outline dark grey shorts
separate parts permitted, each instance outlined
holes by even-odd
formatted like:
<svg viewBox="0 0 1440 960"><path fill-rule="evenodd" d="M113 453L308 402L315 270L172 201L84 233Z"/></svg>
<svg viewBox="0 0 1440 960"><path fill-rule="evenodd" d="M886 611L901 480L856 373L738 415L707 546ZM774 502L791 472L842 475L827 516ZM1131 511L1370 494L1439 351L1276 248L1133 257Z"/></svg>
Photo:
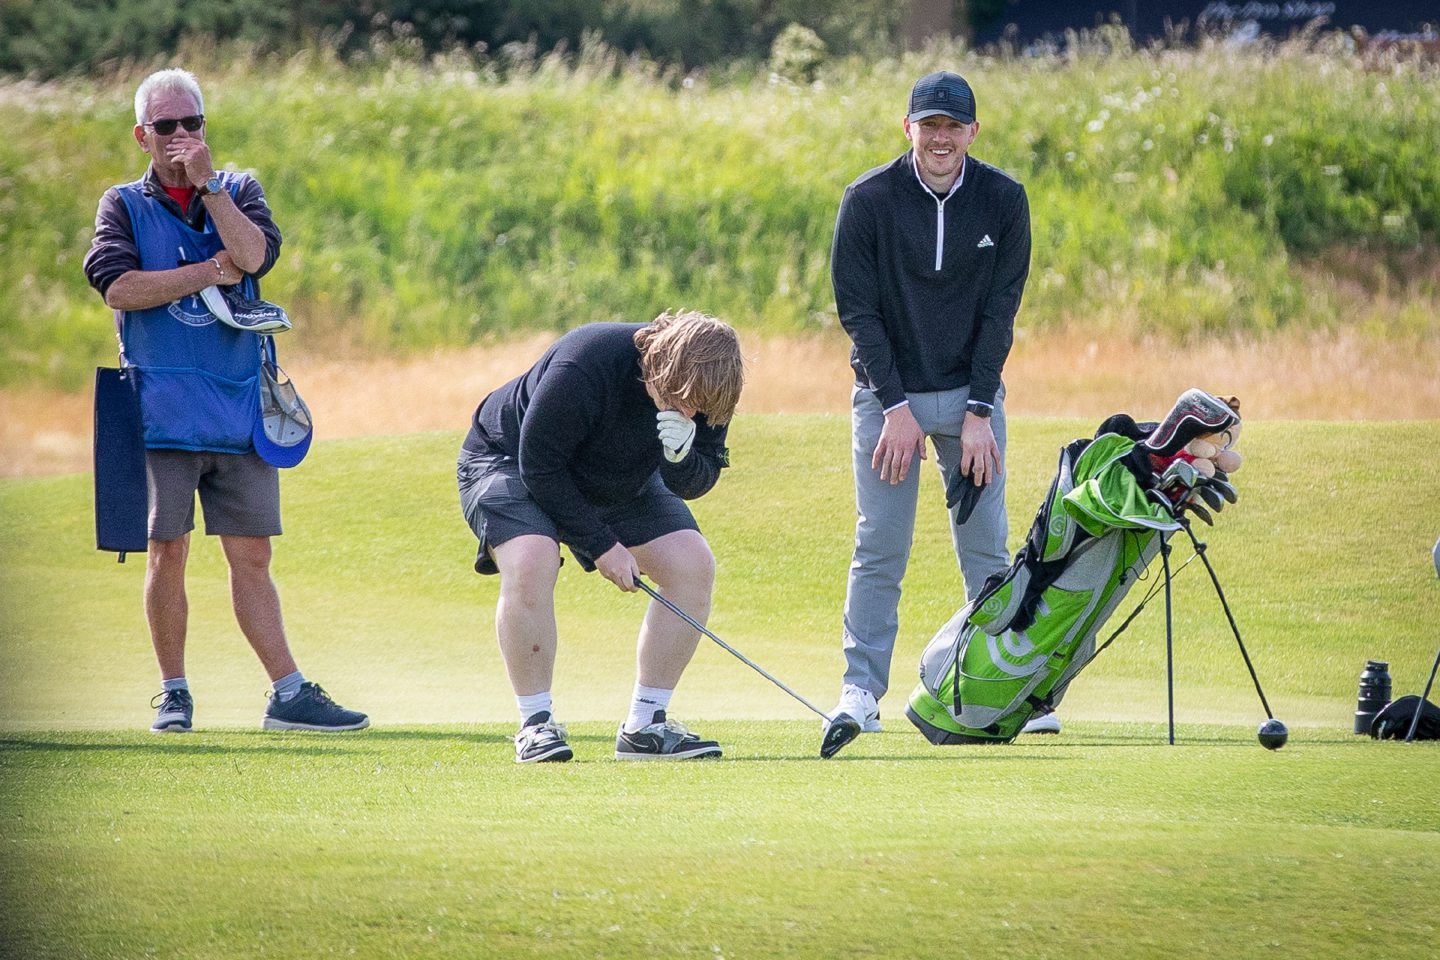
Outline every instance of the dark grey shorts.
<svg viewBox="0 0 1440 960"><path fill-rule="evenodd" d="M195 497L198 490L208 535L268 537L281 534L278 470L252 452L243 454L161 449L146 449L146 463L149 504L148 538L161 541L176 540L195 528Z"/></svg>
<svg viewBox="0 0 1440 960"><path fill-rule="evenodd" d="M594 558L561 537L555 524L530 495L521 478L517 461L502 455L475 455L463 450L456 469L462 512L479 541L475 570L484 575L499 573L490 550L520 535L542 535L567 546L585 571L595 570ZM668 489L656 472L633 500L601 510L604 521L626 547L639 546L678 530L700 530L685 501Z"/></svg>

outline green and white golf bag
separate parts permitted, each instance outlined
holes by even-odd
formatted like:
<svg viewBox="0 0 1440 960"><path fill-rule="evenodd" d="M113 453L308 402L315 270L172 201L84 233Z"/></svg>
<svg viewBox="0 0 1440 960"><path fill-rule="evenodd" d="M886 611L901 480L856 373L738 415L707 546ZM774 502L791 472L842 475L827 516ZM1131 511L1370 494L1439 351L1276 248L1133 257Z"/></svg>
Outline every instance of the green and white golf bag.
<svg viewBox="0 0 1440 960"><path fill-rule="evenodd" d="M1093 439L1074 440L1061 451L1057 473L1024 544L1010 568L939 630L921 656L920 682L910 696L906 715L933 744L1010 742L1034 713L1055 708L1071 680L1094 657L1096 635L1160 550L1162 542L1181 527L1176 517L1187 502L1198 506L1197 489L1218 482L1196 476L1189 463L1174 457L1190 438L1239 422L1226 403L1200 390L1187 391L1165 422L1140 424L1124 414L1108 418ZM1212 485L1204 491L1213 510L1219 497ZM1233 489L1222 474L1217 480L1233 503Z"/></svg>

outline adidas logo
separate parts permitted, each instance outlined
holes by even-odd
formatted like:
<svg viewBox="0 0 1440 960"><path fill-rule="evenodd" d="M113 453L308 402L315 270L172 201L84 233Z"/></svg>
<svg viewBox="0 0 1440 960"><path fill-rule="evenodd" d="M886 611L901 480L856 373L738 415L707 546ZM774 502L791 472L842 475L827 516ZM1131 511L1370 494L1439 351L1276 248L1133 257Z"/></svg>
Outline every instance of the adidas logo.
<svg viewBox="0 0 1440 960"><path fill-rule="evenodd" d="M995 245L990 236L987 233L979 242L977 245L977 249L982 248L992 247Z"/></svg>

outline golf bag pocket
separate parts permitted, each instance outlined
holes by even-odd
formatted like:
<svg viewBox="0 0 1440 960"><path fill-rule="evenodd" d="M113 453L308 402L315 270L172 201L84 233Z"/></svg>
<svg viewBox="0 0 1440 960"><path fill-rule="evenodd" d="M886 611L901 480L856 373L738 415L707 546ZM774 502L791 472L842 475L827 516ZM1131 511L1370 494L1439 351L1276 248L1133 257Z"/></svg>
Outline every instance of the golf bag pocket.
<svg viewBox="0 0 1440 960"><path fill-rule="evenodd" d="M145 367L140 369L140 393L146 445L150 447L231 452L246 452L252 448L251 437L258 405L258 377L252 376L243 380L231 380L194 368Z"/></svg>
<svg viewBox="0 0 1440 960"><path fill-rule="evenodd" d="M1027 595L1031 571L1024 566L1012 566L1003 579L992 588L985 591L973 606L972 623L991 636L997 636L1005 632L1015 620Z"/></svg>

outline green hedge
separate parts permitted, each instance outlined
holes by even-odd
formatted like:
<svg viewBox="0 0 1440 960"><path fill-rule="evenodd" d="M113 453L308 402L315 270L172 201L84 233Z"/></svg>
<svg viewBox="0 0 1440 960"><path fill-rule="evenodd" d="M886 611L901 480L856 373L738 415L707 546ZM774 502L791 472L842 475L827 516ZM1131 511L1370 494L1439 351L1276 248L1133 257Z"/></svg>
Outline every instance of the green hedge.
<svg viewBox="0 0 1440 960"><path fill-rule="evenodd" d="M508 46L542 52L564 47L575 51L589 35L628 53L638 53L686 68L712 65L738 58L765 60L775 37L791 22L812 28L834 53L859 52L888 44L901 14L901 5L875 0L469 0L318 0L284 5L267 0L43 0L35 2L0 1L0 72L42 78L97 69L118 61L146 61L169 54L187 37L206 37L223 42L243 41L262 54L294 52L300 42L318 43L348 59L399 43L429 55L459 47L486 52L503 62L511 57Z"/></svg>
<svg viewBox="0 0 1440 960"><path fill-rule="evenodd" d="M1340 298L1309 296L1302 267L1308 257L1339 247L1411 253L1440 243L1440 90L1433 69L1401 62L1381 73L1336 53L1176 51L1004 61L951 50L870 65L848 60L822 66L817 84L802 86L736 71L688 80L591 44L573 59L549 56L497 75L488 61L455 54L433 60L394 58L347 66L320 52L282 60L196 46L184 56L206 82L210 140L219 159L257 172L287 237L283 256L264 288L302 323L301 343L402 350L471 343L515 330L560 329L601 318L645 319L667 306L694 305L754 329L799 333L835 324L827 264L836 205L846 182L905 149L899 123L910 82L940 64L959 68L975 82L982 126L975 154L1016 174L1030 190L1035 236L1034 259L1020 322L1030 330L1076 323L1098 333L1190 336L1346 326ZM106 310L79 273L100 192L145 168L130 136L134 74L118 82L0 83L0 348L9 361L0 377L80 384L94 360L114 353ZM1424 334L1435 326L1423 303L1382 318L1387 329Z"/></svg>

